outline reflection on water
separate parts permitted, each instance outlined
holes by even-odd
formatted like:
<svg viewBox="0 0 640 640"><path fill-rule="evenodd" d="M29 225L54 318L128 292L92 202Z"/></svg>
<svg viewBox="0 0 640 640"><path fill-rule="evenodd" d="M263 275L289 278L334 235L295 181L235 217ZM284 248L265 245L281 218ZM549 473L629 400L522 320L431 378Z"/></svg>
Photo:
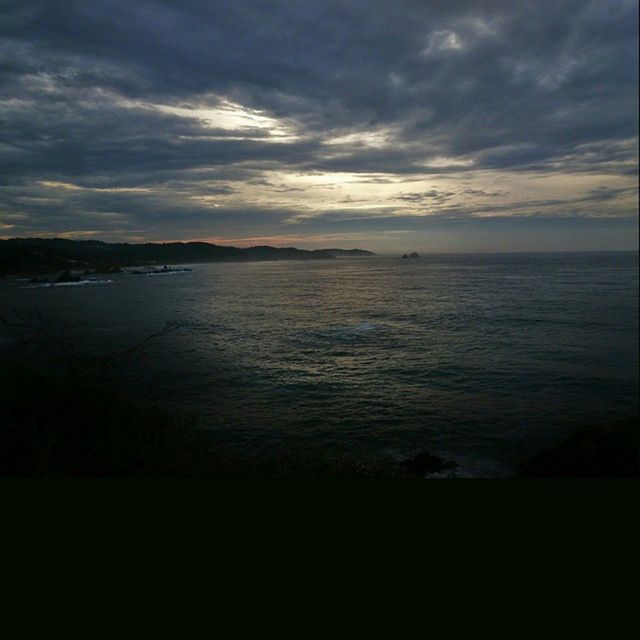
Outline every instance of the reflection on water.
<svg viewBox="0 0 640 640"><path fill-rule="evenodd" d="M596 420L638 411L638 254L539 255L430 257L409 262L390 258L350 259L327 262L288 262L194 265L192 271L172 274L172 278L138 278L119 273L105 286L28 289L28 282L0 281L2 306L38 310L66 325L72 337L94 352L124 348L167 323L180 323L182 329L151 344L146 358L129 371L132 384L150 388L165 402L194 409L228 446L255 452L310 446L331 450L403 456L425 449L462 463L461 475L501 475L511 472L520 456L558 438L557 432L585 420Z"/></svg>

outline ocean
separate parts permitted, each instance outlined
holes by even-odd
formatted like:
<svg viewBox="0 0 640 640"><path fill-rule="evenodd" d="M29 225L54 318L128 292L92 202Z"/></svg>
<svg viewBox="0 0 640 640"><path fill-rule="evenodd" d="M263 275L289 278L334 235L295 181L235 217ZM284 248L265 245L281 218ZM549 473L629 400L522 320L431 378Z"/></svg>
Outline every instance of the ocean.
<svg viewBox="0 0 640 640"><path fill-rule="evenodd" d="M170 324L176 329L147 343L143 356L126 364L120 374L133 393L149 394L171 408L193 412L222 445L247 456L266 457L278 452L307 450L366 458L405 458L424 451L459 462L454 474L463 477L503 477L515 474L520 459L562 439L579 425L613 420L638 413L638 253L576 253L568 254L433 255L407 261L394 257L348 258L331 261L191 264L192 271L149 276L119 274L96 276L86 285L45 287L11 279L0 280L0 303L3 313L40 314L77 349L95 353L123 350ZM10 348L15 337L10 328L0 327L0 348Z"/></svg>

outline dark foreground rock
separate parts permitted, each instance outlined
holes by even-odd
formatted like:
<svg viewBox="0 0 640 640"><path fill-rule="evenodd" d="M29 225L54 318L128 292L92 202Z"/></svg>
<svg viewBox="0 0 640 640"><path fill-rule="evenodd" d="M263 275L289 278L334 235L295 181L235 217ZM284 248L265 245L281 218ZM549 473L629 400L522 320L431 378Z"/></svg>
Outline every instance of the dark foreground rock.
<svg viewBox="0 0 640 640"><path fill-rule="evenodd" d="M69 270L65 271L56 278L55 283L67 283L80 282L81 278L72 274Z"/></svg>
<svg viewBox="0 0 640 640"><path fill-rule="evenodd" d="M426 452L422 452L411 458L401 462L401 466L407 471L413 474L423 477L427 475L455 468L459 465L454 461L445 461L439 457Z"/></svg>
<svg viewBox="0 0 640 640"><path fill-rule="evenodd" d="M519 477L556 478L564 477L585 478L639 478L639 455L640 441L638 416L610 426L590 426L579 429L558 445L544 450L529 459L522 462L520 466Z"/></svg>

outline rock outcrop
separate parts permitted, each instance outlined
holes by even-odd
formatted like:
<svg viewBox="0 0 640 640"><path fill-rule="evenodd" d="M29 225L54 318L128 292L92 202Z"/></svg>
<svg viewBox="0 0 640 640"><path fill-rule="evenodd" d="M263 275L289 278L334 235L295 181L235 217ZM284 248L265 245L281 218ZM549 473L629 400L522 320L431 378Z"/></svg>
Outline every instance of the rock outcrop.
<svg viewBox="0 0 640 640"><path fill-rule="evenodd" d="M82 279L78 276L74 276L71 272L67 270L62 273L56 278L55 283L69 283L78 282Z"/></svg>
<svg viewBox="0 0 640 640"><path fill-rule="evenodd" d="M442 458L423 451L412 458L405 460L400 463L405 470L413 474L423 477L427 475L455 468L459 465L453 460L445 462Z"/></svg>
<svg viewBox="0 0 640 640"><path fill-rule="evenodd" d="M639 452L640 446L639 421L636 417L608 426L587 426L577 430L558 445L545 449L520 464L519 477L537 478L559 478L563 477L586 478L639 478Z"/></svg>

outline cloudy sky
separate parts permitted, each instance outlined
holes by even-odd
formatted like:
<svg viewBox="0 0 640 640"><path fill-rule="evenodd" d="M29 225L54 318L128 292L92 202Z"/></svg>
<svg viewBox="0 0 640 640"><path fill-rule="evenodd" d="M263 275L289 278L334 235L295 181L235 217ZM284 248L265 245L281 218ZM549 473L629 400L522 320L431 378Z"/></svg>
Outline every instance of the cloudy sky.
<svg viewBox="0 0 640 640"><path fill-rule="evenodd" d="M204 240L241 246L261 244L307 247L361 247L381 251L474 251L638 248L638 0L547 0L479 2L390 0L193 1L109 0L3 0L0 4L0 237L49 236L136 241Z"/></svg>

